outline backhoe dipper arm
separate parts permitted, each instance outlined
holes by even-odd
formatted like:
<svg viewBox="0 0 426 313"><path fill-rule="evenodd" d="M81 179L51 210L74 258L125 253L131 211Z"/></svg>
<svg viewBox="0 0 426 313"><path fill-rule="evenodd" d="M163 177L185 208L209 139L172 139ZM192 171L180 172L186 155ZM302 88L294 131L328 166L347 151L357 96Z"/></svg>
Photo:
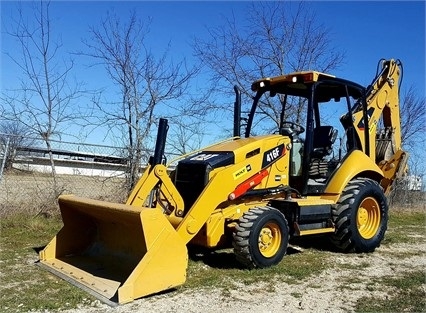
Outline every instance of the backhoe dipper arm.
<svg viewBox="0 0 426 313"><path fill-rule="evenodd" d="M400 61L391 59L392 60L380 60L381 70L366 91L366 109L368 125L364 125L363 111L359 110L353 114L354 118L354 125L362 145L364 151L369 151L370 158L381 168L384 173L384 178L381 184L387 194L393 182L397 177L402 175L406 168L406 164L407 154L401 150L401 129L399 99L399 91L400 77L402 74L402 65ZM364 133L367 132L369 146L367 150Z"/></svg>
<svg viewBox="0 0 426 313"><path fill-rule="evenodd" d="M399 60L391 60L387 61L382 61L382 71L371 87L371 92L367 96L367 112L371 108L375 109L369 120L370 142L374 152L375 132L378 121L382 115L384 129L387 129L393 133L392 137L392 151L395 152L401 149L401 132L399 98L399 79L402 74L402 66Z"/></svg>

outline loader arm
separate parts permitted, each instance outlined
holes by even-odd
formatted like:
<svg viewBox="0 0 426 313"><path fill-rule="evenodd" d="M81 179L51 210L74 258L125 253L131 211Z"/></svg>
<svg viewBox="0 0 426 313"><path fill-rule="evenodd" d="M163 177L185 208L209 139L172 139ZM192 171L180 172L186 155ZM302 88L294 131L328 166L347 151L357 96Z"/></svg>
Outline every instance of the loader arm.
<svg viewBox="0 0 426 313"><path fill-rule="evenodd" d="M169 221L176 229L177 233L185 244L189 243L211 216L221 203L227 200L236 187L235 182L232 176L235 171L235 167L229 167L217 172L211 178L201 194L191 208L184 210L184 201L170 178L167 174L166 167L160 164L153 167L152 171L146 170L144 174L134 189L126 204L138 207L146 207L147 202L152 191L158 188L162 195L166 198L172 209L166 215ZM185 217L180 217L185 211ZM267 176L268 171L264 170Z"/></svg>
<svg viewBox="0 0 426 313"><path fill-rule="evenodd" d="M201 228L219 205L221 203L225 201L235 188L235 184L231 174L236 170L233 166L216 173L211 179L200 196L195 202L177 228L177 232L185 243L189 243L194 236L198 233Z"/></svg>
<svg viewBox="0 0 426 313"><path fill-rule="evenodd" d="M152 190L158 188L172 208L166 215L170 223L175 227L178 234L182 239L185 244L189 243L191 240L199 231L220 204L228 199L229 195L235 190L235 183L232 176L235 171L235 167L230 167L222 170L213 175L204 189L202 193L191 207L184 209L184 201L170 178L167 174L165 166L160 164L155 166L149 174L147 170L136 186L127 204L133 206L145 207ZM185 212L185 216L182 219L183 212Z"/></svg>
<svg viewBox="0 0 426 313"><path fill-rule="evenodd" d="M127 205L138 206L140 207L145 206L151 207L153 204L150 198L155 190L159 191L166 199L169 205L168 210L171 212L176 210L176 214L179 216L184 209L184 201L171 180L167 172L167 168L161 164L148 167L136 185L129 197L126 203Z"/></svg>

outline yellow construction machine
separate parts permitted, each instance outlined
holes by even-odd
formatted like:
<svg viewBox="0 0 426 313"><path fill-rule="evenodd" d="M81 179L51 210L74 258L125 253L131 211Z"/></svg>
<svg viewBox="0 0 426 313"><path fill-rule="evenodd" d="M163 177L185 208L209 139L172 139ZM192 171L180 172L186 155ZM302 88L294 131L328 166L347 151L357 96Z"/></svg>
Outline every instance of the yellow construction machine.
<svg viewBox="0 0 426 313"><path fill-rule="evenodd" d="M40 265L59 276L91 293L110 305L125 303L141 297L173 288L185 282L188 262L188 246L199 246L210 249L233 247L236 258L246 268L265 268L279 263L285 255L290 237L327 233L338 249L344 252L371 252L380 245L387 228L388 216L387 196L395 179L405 172L407 155L401 148L399 101L399 86L402 67L400 60L381 60L372 83L367 87L330 75L314 71L304 71L255 81L250 88L256 93L247 119L241 118L241 93L236 87L234 123L234 137L180 158L172 170L165 165L164 151L168 127L166 119L160 119L154 156L124 205L87 199L71 195L61 195L58 200L64 226L40 254ZM260 126L264 120L256 110L260 103L271 103L276 100L282 109L278 128L263 135L252 136L253 129ZM289 108L296 102L304 106L303 126L293 119ZM244 125L245 134L239 134Z"/></svg>

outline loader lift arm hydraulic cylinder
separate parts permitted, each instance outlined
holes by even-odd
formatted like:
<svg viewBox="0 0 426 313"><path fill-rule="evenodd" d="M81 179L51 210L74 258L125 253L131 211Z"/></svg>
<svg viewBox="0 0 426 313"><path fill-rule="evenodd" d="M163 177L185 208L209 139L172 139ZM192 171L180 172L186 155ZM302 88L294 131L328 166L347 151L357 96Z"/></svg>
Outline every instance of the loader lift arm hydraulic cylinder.
<svg viewBox="0 0 426 313"><path fill-rule="evenodd" d="M236 137L240 137L241 129L241 92L236 84L234 87L236 98L234 105L234 125L233 136Z"/></svg>
<svg viewBox="0 0 426 313"><path fill-rule="evenodd" d="M133 189L127 200L126 204L141 207L145 205L145 201L148 200L148 207L152 207L154 197L156 192L160 189L162 193L170 203L171 207L175 209L179 212L183 212L184 206L183 200L173 183L168 175L166 166L162 164L165 147L166 137L168 129L168 120L161 118L159 124L154 155L149 162L149 166Z"/></svg>
<svg viewBox="0 0 426 313"><path fill-rule="evenodd" d="M168 127L168 120L163 118L160 118L159 124L156 141L155 149L154 154L151 165L152 165L151 169L156 165L162 163L162 159L164 155L166 139L167 135Z"/></svg>
<svg viewBox="0 0 426 313"><path fill-rule="evenodd" d="M149 172L150 172L154 169L157 164L162 164L162 160L164 155L166 138L168 129L168 119L160 118L155 147L153 159L149 161L151 165ZM154 197L162 182L158 182L154 188L150 192L148 202L148 207L152 207Z"/></svg>

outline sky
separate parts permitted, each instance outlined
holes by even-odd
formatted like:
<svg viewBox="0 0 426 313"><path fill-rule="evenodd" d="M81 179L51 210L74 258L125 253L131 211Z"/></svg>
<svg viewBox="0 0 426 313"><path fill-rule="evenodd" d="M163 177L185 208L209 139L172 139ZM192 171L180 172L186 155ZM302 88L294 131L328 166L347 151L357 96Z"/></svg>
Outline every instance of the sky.
<svg viewBox="0 0 426 313"><path fill-rule="evenodd" d="M389 58L400 59L404 65L403 89L413 85L423 98L425 93L425 1L419 1L355 1L310 1L309 5L317 15L318 22L329 29L333 45L346 53L345 63L337 70L329 73L367 86L375 75L377 63L381 58ZM64 52L76 52L84 49L81 38L87 38L90 26L97 26L109 10L125 18L133 8L141 19L152 18L149 37L149 43L154 50L163 51L170 41L173 57L179 60L185 57L187 61L193 60L191 42L194 36L201 38L207 35L207 29L220 25L225 17L233 15L238 19L242 19L247 1L193 1L131 1L127 2L101 1L53 1L51 7L51 16L54 27L54 35L62 37ZM18 2L13 1L1 1L1 90L15 89L19 83L19 71L10 59L4 54L7 52L13 54L19 51L15 41L3 33L15 16ZM86 88L108 88L112 83L100 68L89 68L90 59L76 59L75 73L86 83ZM21 4L25 13L30 13L31 2L24 0ZM84 139L89 143L101 143L94 136Z"/></svg>
<svg viewBox="0 0 426 313"><path fill-rule="evenodd" d="M398 58L403 61L407 81L417 84L424 95L425 83L425 1L417 1L310 1L309 4L316 13L319 22L331 30L332 43L346 52L346 62L336 74L361 83L368 83L378 60L382 58ZM70 52L79 50L82 46L81 39L88 35L88 26L96 26L107 11L112 11L123 17L127 16L131 9L135 9L140 18L152 17L151 34L152 47L158 46L162 49L170 41L177 57L191 57L190 39L194 36L201 37L206 34L206 29L219 25L225 16L232 14L238 17L244 13L245 1L182 1L131 1L127 2L101 1L52 1L51 14L57 34L61 34L65 49ZM18 1L1 1L1 10L2 30L9 24L10 19L15 15ZM13 50L15 43L2 33L2 82L7 77L10 61L4 57L4 52ZM30 7L30 0L22 2L24 9Z"/></svg>

